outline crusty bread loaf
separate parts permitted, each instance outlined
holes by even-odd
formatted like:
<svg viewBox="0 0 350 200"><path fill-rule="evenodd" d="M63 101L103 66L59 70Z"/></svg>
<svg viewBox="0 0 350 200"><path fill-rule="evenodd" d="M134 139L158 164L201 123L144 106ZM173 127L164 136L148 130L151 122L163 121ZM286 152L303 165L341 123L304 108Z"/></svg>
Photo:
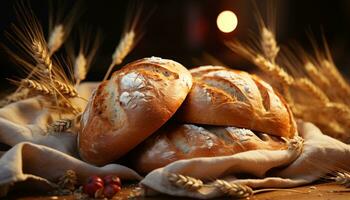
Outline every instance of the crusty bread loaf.
<svg viewBox="0 0 350 200"><path fill-rule="evenodd" d="M274 91L271 86L256 76L247 73L218 66L204 66L190 70L193 77L193 86L184 103L179 111L178 119L186 123L206 124L210 125L229 126L239 127L264 132L272 135L292 138L296 133L296 126L291 112L288 106L280 95Z"/></svg>
<svg viewBox="0 0 350 200"><path fill-rule="evenodd" d="M81 129L79 133L78 140L79 152L82 159L90 163L101 165L108 163L117 159L125 154L159 128L174 114L186 97L192 85L192 78L190 72L180 64L171 60L153 57L139 60L129 64L113 74L110 80L102 82L94 92L82 116L81 123Z"/></svg>
<svg viewBox="0 0 350 200"><path fill-rule="evenodd" d="M262 133L254 133L247 129L231 127L223 127L207 126L203 127L187 124L167 124L149 138L147 139L136 148L131 155L133 166L137 172L144 174L178 160L199 157L208 157L232 155L244 151L260 149L279 150L288 148L288 143L280 137L272 136Z"/></svg>

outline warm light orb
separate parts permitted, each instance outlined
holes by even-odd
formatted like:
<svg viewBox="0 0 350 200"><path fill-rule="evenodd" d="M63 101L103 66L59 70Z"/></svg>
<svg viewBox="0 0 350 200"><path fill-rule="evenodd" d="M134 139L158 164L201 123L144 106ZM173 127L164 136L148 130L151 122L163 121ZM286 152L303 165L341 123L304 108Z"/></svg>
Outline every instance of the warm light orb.
<svg viewBox="0 0 350 200"><path fill-rule="evenodd" d="M218 15L217 20L217 25L220 31L227 33L231 32L236 28L238 24L238 20L236 15L232 11L226 10L227 11L223 11Z"/></svg>

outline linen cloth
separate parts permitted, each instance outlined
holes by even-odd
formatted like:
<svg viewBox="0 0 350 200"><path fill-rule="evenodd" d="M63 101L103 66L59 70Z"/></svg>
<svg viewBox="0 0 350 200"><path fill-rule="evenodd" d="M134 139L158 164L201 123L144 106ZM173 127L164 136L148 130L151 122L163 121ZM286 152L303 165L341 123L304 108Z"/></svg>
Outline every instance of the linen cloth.
<svg viewBox="0 0 350 200"><path fill-rule="evenodd" d="M43 97L36 97L10 104L0 109L0 143L11 146L9 150L0 152L0 195L4 196L12 185L17 182L37 182L48 187L52 187L57 179L64 174L66 170L72 169L77 173L79 181L83 182L89 175L100 175L113 174L117 175L123 180L135 180L154 194L159 192L171 195L208 199L222 196L224 194L212 187L205 187L193 192L176 187L169 182L167 178L169 173L177 173L198 178L210 183L218 178L237 183L243 183L255 188L281 188L292 187L310 183L324 176L332 170L339 169L350 170L350 146L323 134L317 127L310 123L298 121L298 129L300 137L293 140L287 150L257 150L239 153L231 156L204 158L197 158L177 161L154 171L143 177L133 170L116 162L100 167L94 166L81 160L77 152L76 132L67 132L52 134L46 134L47 125L58 119L66 116L60 116L44 106ZM81 97L88 98L98 83L84 83L77 89ZM77 99L77 103L83 107L86 105L86 101ZM243 179L242 174L248 175Z"/></svg>

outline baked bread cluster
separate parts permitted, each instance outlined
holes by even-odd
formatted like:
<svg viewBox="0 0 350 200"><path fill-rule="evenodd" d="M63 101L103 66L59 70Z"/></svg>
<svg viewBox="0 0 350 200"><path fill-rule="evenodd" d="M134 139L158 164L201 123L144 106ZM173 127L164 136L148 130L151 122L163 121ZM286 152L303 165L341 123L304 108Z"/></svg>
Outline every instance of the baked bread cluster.
<svg viewBox="0 0 350 200"><path fill-rule="evenodd" d="M131 160L134 168L141 173L147 173L177 160L198 157L226 156L245 151L259 149L277 150L286 149L288 141L297 134L295 121L288 106L281 96L273 90L271 86L257 77L248 73L218 66L204 66L188 70L177 62L170 60L153 57L132 62L113 74L110 80L102 82L93 93L82 116L78 142L80 155L83 160L96 165L102 165L116 161L123 156Z"/></svg>

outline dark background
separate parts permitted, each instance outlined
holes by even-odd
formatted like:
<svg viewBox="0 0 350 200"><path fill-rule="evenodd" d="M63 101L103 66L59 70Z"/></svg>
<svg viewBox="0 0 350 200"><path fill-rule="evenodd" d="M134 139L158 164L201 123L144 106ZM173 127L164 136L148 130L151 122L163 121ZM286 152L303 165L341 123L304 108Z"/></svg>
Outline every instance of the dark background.
<svg viewBox="0 0 350 200"><path fill-rule="evenodd" d="M200 61L204 52L211 54L227 65L240 69L253 70L252 66L247 62L231 52L222 44L225 39L238 38L243 40L247 39L248 35L255 30L255 19L252 1L245 0L144 0L144 16L153 10L151 17L147 20L146 24L142 30L143 36L133 52L127 57L124 63L144 57L153 56L174 59L189 68L201 64L207 64ZM310 50L306 30L312 31L315 35L320 36L323 29L331 47L337 65L346 76L350 74L349 70L350 60L349 54L350 50L350 0L329 0L325 1L303 0L279 0L277 8L277 36L280 43L284 44L296 40ZM111 55L119 41L121 35L129 1L122 1L112 0L106 1L84 0L85 10L75 27L88 25L101 30L103 41L88 76L88 80L101 80L106 71L111 60ZM11 62L3 50L0 50L0 90L4 92L14 88L6 79L18 77L18 67ZM0 42L11 45L5 38L3 32L8 29L11 23L17 23L13 7L16 1L12 0L0 0ZM233 10L238 17L238 27L233 33L227 34L221 33L216 26L216 17L222 10ZM30 3L35 13L41 22L46 33L48 28L48 0L31 0ZM256 3L261 12L265 13L267 0L257 0ZM67 11L73 8L74 1L65 0ZM74 28L71 35L76 34L78 28Z"/></svg>

